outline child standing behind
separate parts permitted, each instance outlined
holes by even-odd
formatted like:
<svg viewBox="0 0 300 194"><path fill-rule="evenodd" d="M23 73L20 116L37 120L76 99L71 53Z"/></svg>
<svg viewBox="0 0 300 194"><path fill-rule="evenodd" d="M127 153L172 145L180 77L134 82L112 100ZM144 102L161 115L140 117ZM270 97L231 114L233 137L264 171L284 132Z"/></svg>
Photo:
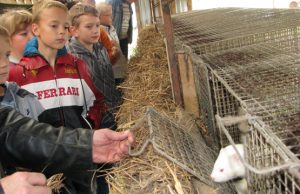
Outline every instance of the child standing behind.
<svg viewBox="0 0 300 194"><path fill-rule="evenodd" d="M81 60L69 54L64 46L68 38L67 36L69 27L68 20L68 10L62 3L51 0L42 0L33 5L33 18L32 31L36 37L29 41L24 52L24 56L16 67L10 74L10 80L15 81L23 88L37 95L38 99L46 110L39 116L39 121L48 123L56 127L61 126L65 126L71 128L99 128L103 114L107 109L104 103L104 99L101 93L95 87L87 71L87 65ZM91 184L93 173L84 171L66 173L68 188L72 193L94 193L96 189L95 184ZM91 170L96 166L91 165Z"/></svg>
<svg viewBox="0 0 300 194"><path fill-rule="evenodd" d="M68 15L67 8L60 2L50 0L40 1L33 6L33 19L32 30L36 37L29 41L24 52L24 56L14 70L10 70L10 80L15 81L23 88L37 95L38 98L46 110L40 118L55 126L66 126L72 128L83 127L87 128L91 125L95 128L99 128L103 113L106 109L104 103L102 94L98 92L88 74L85 63L81 60L69 54L64 46L67 40L68 24ZM88 119L92 122L87 122Z"/></svg>
<svg viewBox="0 0 300 194"><path fill-rule="evenodd" d="M120 100L120 94L116 89L112 67L107 52L105 48L102 44L98 42L100 34L100 25L99 16L96 8L90 5L86 4L75 4L70 10L70 18L72 23L70 29L71 34L73 36L67 45L68 50L74 55L79 57L87 62L87 66L95 84L98 90L102 92L105 98L105 102L109 107L111 111L114 111L117 107ZM107 184L105 180L105 173L103 173L97 178L98 188L98 194L105 194L109 193ZM104 119L109 121L114 119L112 114L105 115ZM106 169L111 167L106 165L100 169L106 168Z"/></svg>
<svg viewBox="0 0 300 194"><path fill-rule="evenodd" d="M29 11L25 10L10 10L1 15L0 20L0 25L7 29L10 37L11 45L11 52L9 57L10 65L11 63L10 68L14 68L14 67L20 60L23 56L23 52L27 43L32 37L31 27L32 19L32 15Z"/></svg>
<svg viewBox="0 0 300 194"><path fill-rule="evenodd" d="M116 88L112 67L106 50L101 43L98 42L100 34L100 26L99 15L95 7L85 4L77 4L70 9L70 16L72 23L70 29L72 36L73 36L67 45L68 50L74 55L79 57L87 62L88 68L94 82L98 90L102 92L105 98L105 103L109 106L110 110L114 111L119 104L120 100L120 94Z"/></svg>
<svg viewBox="0 0 300 194"><path fill-rule="evenodd" d="M9 57L11 53L11 49L10 38L9 32L4 28L0 26L0 73L0 104L4 106L8 106L14 108L25 116L33 118L37 120L40 113L44 110L40 103L34 95L25 90L20 88L16 83L11 82L7 82L9 71Z"/></svg>
<svg viewBox="0 0 300 194"><path fill-rule="evenodd" d="M120 47L119 40L116 30L112 24L112 5L108 3L104 2L102 2L96 4L96 8L100 14L100 20L101 28L105 29L108 33L114 45L113 49L118 51L114 51L118 53L119 53L116 58L113 59L114 63L113 64L113 69L115 80L116 85L118 85L122 83L125 79L127 74L127 60L124 55L123 55Z"/></svg>

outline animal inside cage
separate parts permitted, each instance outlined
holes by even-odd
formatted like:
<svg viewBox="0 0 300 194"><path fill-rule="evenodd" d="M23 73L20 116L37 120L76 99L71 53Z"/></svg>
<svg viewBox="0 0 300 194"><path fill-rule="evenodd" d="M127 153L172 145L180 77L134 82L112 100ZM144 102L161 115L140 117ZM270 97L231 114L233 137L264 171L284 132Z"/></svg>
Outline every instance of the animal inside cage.
<svg viewBox="0 0 300 194"><path fill-rule="evenodd" d="M225 88L220 83L218 77L212 73L212 69L208 68L206 63L209 63L213 66L215 62L218 67L225 66L229 63L244 64L256 61L266 60L282 52L289 54L300 52L300 23L296 16L300 14L299 10L273 9L250 9L228 8L216 9L196 11L177 15L173 17L174 31L177 48L184 47L184 51L188 48L197 55L193 59L193 65L196 89L200 106L201 115L209 130L211 136L215 135L215 129L214 114L218 114L222 116L230 114L236 116L239 103L238 98L233 102L235 98L230 93L222 92ZM261 45L263 44L271 46L255 50L239 51L239 48L254 45ZM216 108L216 102L226 104L227 98L231 98L232 105L225 110L220 110ZM236 141L239 142L239 134L233 134L237 131L236 126L231 126L230 130ZM221 145L229 144L227 139L220 136ZM214 56L214 53L221 53L213 58L217 59L210 63L210 54ZM216 90L224 95L213 97ZM231 53L224 51L232 49ZM222 76L221 72L218 72L218 76ZM208 60L206 62L202 59Z"/></svg>
<svg viewBox="0 0 300 194"><path fill-rule="evenodd" d="M300 59L298 54L292 52L284 47L278 47L277 45L264 43L237 48L230 49L220 52L208 53L200 57L205 62L212 74L211 78L213 87L215 107L215 113L221 117L232 116L239 116L238 111L241 106L244 110L251 115L260 119L263 127L260 131L252 130L247 137L247 158L250 163L258 168L274 166L280 165L288 160L300 164L299 156L300 152L300 127ZM299 192L300 185L297 179L299 179L299 173L291 173L288 168L270 175L259 175L249 172L248 180L251 186L251 191L261 193L279 193L283 192L290 193L295 193ZM237 125L232 125L229 129L229 134L238 142L240 131ZM222 146L228 144L224 135L220 130L220 137Z"/></svg>
<svg viewBox="0 0 300 194"><path fill-rule="evenodd" d="M300 122L300 58L299 54L300 46L300 22L299 18L300 10L278 9L251 9L225 8L197 11L178 15L173 17L175 39L178 45L190 48L195 54L193 67L201 113L208 126L209 130L214 130L213 125L218 126L215 122L214 115L221 117L240 116L240 110L256 118L256 122L252 125L252 129L246 136L246 161L255 168L261 170L271 167L283 166L289 163L299 164L300 147ZM251 193L300 193L299 186L299 167L289 168L285 167L266 174L255 171L249 171L247 178ZM228 135L237 143L241 142L241 134L239 124L227 125ZM229 140L219 126L219 136L222 147L229 145ZM210 124L211 120L215 124Z"/></svg>
<svg viewBox="0 0 300 194"><path fill-rule="evenodd" d="M247 115L249 123L251 124L250 134L244 137L244 144L246 147L246 161L239 155L240 159L247 169L247 180L250 193L272 193L276 194L287 193L296 194L300 192L300 181L299 177L300 163L289 158L284 150L281 142L258 118L252 118ZM219 127L226 135L231 144L235 147L235 143L225 126L226 122L228 125L228 118L222 118L217 115L216 118Z"/></svg>

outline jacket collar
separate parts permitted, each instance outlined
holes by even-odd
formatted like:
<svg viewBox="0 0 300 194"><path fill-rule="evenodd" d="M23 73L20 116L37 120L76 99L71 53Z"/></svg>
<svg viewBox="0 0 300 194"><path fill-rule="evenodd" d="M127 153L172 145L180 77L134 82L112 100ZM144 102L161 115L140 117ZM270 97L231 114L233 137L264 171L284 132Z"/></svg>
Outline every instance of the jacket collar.
<svg viewBox="0 0 300 194"><path fill-rule="evenodd" d="M41 55L39 51L38 50L38 41L37 37L32 38L29 42L28 42L26 46L23 54L25 55L23 56L30 56ZM67 49L66 51L65 45L63 48L59 49L57 53L57 57L63 56L63 55L67 54Z"/></svg>
<svg viewBox="0 0 300 194"><path fill-rule="evenodd" d="M38 39L35 37L29 41L26 46L24 53L24 57L21 59L20 64L22 66L29 70L32 69L37 69L50 64L48 64L48 63L40 53L38 50ZM77 59L73 56L69 54L68 53L66 47L64 46L63 48L58 50L57 56L57 60L56 64L59 65L57 64L75 65L75 63L74 63Z"/></svg>
<svg viewBox="0 0 300 194"><path fill-rule="evenodd" d="M91 53L88 49L83 46L75 37L72 37L69 42L68 44L69 44L71 50L71 46L73 48L72 51L73 52L79 54L86 54L90 55ZM95 44L94 43L93 48L95 48Z"/></svg>

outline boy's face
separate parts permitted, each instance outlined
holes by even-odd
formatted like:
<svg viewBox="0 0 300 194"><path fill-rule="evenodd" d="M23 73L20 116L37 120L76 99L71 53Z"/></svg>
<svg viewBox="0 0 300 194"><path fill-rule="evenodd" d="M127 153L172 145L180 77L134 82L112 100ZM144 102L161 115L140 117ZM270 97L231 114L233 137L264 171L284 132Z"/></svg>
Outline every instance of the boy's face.
<svg viewBox="0 0 300 194"><path fill-rule="evenodd" d="M86 46L89 46L99 41L100 33L100 22L98 17L97 16L87 15L83 15L79 17L79 26L75 27L76 26L71 27L73 28L73 34L76 39Z"/></svg>
<svg viewBox="0 0 300 194"><path fill-rule="evenodd" d="M102 25L106 25L111 26L112 24L112 7L110 6L108 6L107 9L108 10L104 13L100 15L100 22Z"/></svg>
<svg viewBox="0 0 300 194"><path fill-rule="evenodd" d="M40 19L38 23L33 23L32 28L33 33L39 38L39 44L43 44L42 46L57 50L63 48L68 38L68 27L69 29L68 16L66 12L66 11L60 8L52 7L53 8L48 8L42 11L40 15Z"/></svg>
<svg viewBox="0 0 300 194"><path fill-rule="evenodd" d="M18 32L11 36L11 47L12 52L16 55L21 56L23 55L23 52L28 41L33 37L31 29L31 24L24 29Z"/></svg>
<svg viewBox="0 0 300 194"><path fill-rule="evenodd" d="M8 79L9 67L9 61L10 49L10 45L9 41L1 37L0 38L0 83L4 83Z"/></svg>

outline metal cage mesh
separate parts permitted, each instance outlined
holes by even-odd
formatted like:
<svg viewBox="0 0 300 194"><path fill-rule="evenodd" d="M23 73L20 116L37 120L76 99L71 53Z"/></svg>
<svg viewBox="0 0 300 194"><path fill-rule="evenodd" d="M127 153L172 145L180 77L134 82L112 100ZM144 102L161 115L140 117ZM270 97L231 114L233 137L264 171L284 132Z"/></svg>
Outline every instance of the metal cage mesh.
<svg viewBox="0 0 300 194"><path fill-rule="evenodd" d="M261 168L266 167L271 167L280 165L285 163L289 159L283 155L278 153L278 149L274 149L273 145L269 144L269 135L266 131L262 131L258 129L253 129L251 133L247 138L246 144L247 156L247 160L252 166ZM266 175L259 175L249 171L247 178L249 190L253 193L261 194L268 193L276 193L280 194L282 193L295 194L300 192L300 185L297 178L290 173L286 170L282 170Z"/></svg>
<svg viewBox="0 0 300 194"><path fill-rule="evenodd" d="M231 49L221 52L210 53L202 56L212 73L212 77L214 88L213 90L216 103L216 114L222 117L232 115L237 115L238 106L243 106L250 114L262 120L265 129L270 131L268 133L275 135L275 137L263 136L263 132L255 128L247 138L248 162L259 169L265 167L276 166L283 163L287 160L291 160L299 162L298 158L300 149L300 140L299 136L300 132L299 124L300 118L300 69L299 56L295 53L291 53L283 47L279 50L277 46L262 43L244 47ZM249 172L248 182L250 186L250 190L255 193L296 193L300 192L300 185L296 178L287 170L283 170L273 175L266 175L264 176ZM232 137L237 141L240 135L240 132L236 125L229 128ZM222 139L226 139L220 132L221 138L221 145L227 145ZM280 150L284 150L284 154L279 155Z"/></svg>
<svg viewBox="0 0 300 194"><path fill-rule="evenodd" d="M229 8L222 9L215 9L196 11L173 16L174 34L178 41L192 48L198 54L242 46L264 42L278 40L282 37L290 36L293 40L298 34L300 23L298 19L300 15L300 10L276 9L251 9Z"/></svg>
<svg viewBox="0 0 300 194"><path fill-rule="evenodd" d="M150 132L148 137L143 140L144 144L137 146L129 152L130 155L135 156L141 154L148 144L152 143L154 150L165 157L196 177L203 182L220 190L222 194L231 194L235 192L230 184L216 184L211 181L210 176L213 167L214 161L216 158L216 153L211 148L207 147L204 141L201 137L195 137L187 130L183 127L179 125L171 119L159 113L155 110L149 107L144 117L132 128L137 129L143 128L146 129Z"/></svg>
<svg viewBox="0 0 300 194"><path fill-rule="evenodd" d="M254 127L246 137L246 159L250 164L258 169L280 165L290 161L300 163L300 112L300 25L300 10L276 9L249 9L225 8L199 11L183 14L173 17L174 31L177 44L189 47L197 55L194 59L195 80L200 107L201 113L205 115L209 114L206 122L210 131L214 129L214 124L208 124L214 121L213 115L217 113L220 117L231 116L238 116L238 110L240 106L262 123L263 129ZM288 168L266 175L258 175L249 171L247 178L251 193L300 193L299 170L292 171L297 173L292 173ZM236 124L227 128L230 134L236 142L240 142L240 132ZM229 144L226 137L219 130L221 146Z"/></svg>
<svg viewBox="0 0 300 194"><path fill-rule="evenodd" d="M197 56L193 56L192 59L193 63L194 75L199 79L195 79L196 92L197 94L201 115L200 115L202 120L206 126L208 130L208 134L204 137L207 143L212 149L217 150L218 140L214 137L216 137L218 133L215 130L214 111L213 104L216 104L211 100L213 100L212 95L212 82L210 73L207 67L204 63L203 61L197 60Z"/></svg>

